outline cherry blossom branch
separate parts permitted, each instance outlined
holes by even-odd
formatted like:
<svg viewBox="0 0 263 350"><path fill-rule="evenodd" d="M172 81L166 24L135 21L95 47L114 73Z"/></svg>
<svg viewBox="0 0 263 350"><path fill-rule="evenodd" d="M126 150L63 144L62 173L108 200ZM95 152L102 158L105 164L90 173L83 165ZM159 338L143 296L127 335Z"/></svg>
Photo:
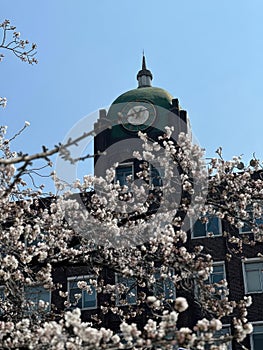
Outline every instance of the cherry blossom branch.
<svg viewBox="0 0 263 350"><path fill-rule="evenodd" d="M23 162L31 163L33 160L40 159L45 159L50 162L49 157L57 153L61 155L62 159L75 163L76 161L94 157L94 155L87 155L83 157L75 159L70 156L70 153L68 149L71 146L77 146L79 141L80 141L94 134L93 130L92 132L86 132L84 133L80 136L73 140L71 138L64 144L55 145L53 149L48 150L45 146L42 146L43 150L42 152L36 153L31 155L18 153L18 156L13 158L4 159L0 159L0 164L8 165L11 164L15 164Z"/></svg>
<svg viewBox="0 0 263 350"><path fill-rule="evenodd" d="M0 28L4 29L3 30L2 39L0 46L0 48L10 51L17 57L22 61L31 64L38 63L37 59L35 58L37 45L34 43L30 45L29 41L20 39L20 32L15 31L17 27L11 25L9 20L5 20L4 22L0 23ZM0 63L4 56L3 54L0 54ZM8 39L12 34L12 38Z"/></svg>
<svg viewBox="0 0 263 350"><path fill-rule="evenodd" d="M0 44L0 48L5 50L10 51L23 62L27 62L30 64L37 64L38 62L36 58L35 59L37 45L34 43L30 45L29 41L20 39L20 32L15 31L16 27L11 25L9 20L4 20L0 25L3 31L2 36L2 40ZM0 107L6 108L7 101L6 97L0 97ZM0 63L3 59L5 54L0 53ZM12 34L12 36L8 41L8 39Z"/></svg>

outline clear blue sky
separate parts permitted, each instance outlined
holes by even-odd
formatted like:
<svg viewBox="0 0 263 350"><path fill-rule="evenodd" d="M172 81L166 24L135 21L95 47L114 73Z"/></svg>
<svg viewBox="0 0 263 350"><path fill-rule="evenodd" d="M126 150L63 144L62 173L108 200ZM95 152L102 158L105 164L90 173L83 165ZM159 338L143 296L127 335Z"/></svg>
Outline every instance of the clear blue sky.
<svg viewBox="0 0 263 350"><path fill-rule="evenodd" d="M136 76L141 64L142 49L146 52L147 64L154 76L153 85L166 89L175 97L179 98L181 106L188 111L194 133L202 146L207 149L207 155L211 156L218 146L222 146L226 158L243 153L247 159L254 152L263 159L262 139L263 119L262 103L263 99L263 0L223 0L219 1L203 0L165 0L161 1L139 0L128 1L118 0L70 0L43 1L29 0L1 0L1 21L9 18L21 33L21 37L37 43L39 64L32 67L7 54L5 60L0 65L1 74L0 95L8 97L8 107L0 110L1 124L8 125L10 136L28 120L32 124L16 143L16 148L32 153L40 150L42 143L50 147L61 140L79 119L102 107L107 106L121 93L137 86Z"/></svg>

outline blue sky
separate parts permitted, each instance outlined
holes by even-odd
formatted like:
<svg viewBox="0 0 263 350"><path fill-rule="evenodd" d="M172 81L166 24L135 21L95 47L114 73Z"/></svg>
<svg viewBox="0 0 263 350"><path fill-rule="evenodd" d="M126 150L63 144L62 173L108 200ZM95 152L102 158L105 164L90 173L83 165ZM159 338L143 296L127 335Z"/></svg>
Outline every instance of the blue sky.
<svg viewBox="0 0 263 350"><path fill-rule="evenodd" d="M188 111L195 136L206 150L208 156L212 156L218 147L222 146L225 157L230 158L234 155L244 154L247 160L255 151L258 157L263 158L262 139L263 114L262 110L263 92L263 2L259 0L223 0L219 1L203 0L166 0L162 1L136 0L131 1L115 0L40 1L30 0L1 1L1 21L9 18L21 33L21 37L37 43L39 64L33 67L19 61L8 53L1 65L0 96L8 97L8 107L0 110L1 124L9 125L9 136L23 126L25 119L31 122L30 128L16 141L15 149L31 153L39 151L44 144L50 147L62 140L75 123L86 115L108 105L123 92L137 87L136 75L141 65L142 49L146 54L147 64L154 76L153 85L166 89L175 97L179 98L181 106Z"/></svg>

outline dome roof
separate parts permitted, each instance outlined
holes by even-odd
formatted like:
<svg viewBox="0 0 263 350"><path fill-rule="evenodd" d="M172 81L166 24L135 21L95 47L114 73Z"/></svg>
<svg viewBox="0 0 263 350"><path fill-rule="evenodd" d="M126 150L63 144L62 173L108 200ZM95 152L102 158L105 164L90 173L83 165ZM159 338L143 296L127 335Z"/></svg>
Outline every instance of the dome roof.
<svg viewBox="0 0 263 350"><path fill-rule="evenodd" d="M133 101L148 101L157 106L159 106L166 109L170 109L172 105L172 101L173 97L165 90L161 88L155 87L150 87L140 87L136 89L130 90L124 93L117 98L112 104L113 105L130 102Z"/></svg>
<svg viewBox="0 0 263 350"><path fill-rule="evenodd" d="M110 107L107 117L111 119L116 119L119 113L124 107L124 105L130 102L148 102L154 105L159 109L171 110L173 97L165 90L161 88L156 87L152 87L151 82L153 77L151 71L147 69L146 64L145 56L143 54L142 65L142 69L138 72L137 76L138 84L138 88L130 90L122 94L114 100Z"/></svg>

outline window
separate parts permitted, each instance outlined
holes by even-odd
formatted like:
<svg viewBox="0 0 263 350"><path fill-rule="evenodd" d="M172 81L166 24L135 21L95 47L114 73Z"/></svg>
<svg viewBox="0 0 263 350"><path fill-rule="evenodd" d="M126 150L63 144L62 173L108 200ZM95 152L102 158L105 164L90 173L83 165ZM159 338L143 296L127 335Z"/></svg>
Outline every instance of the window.
<svg viewBox="0 0 263 350"><path fill-rule="evenodd" d="M251 233L252 228L253 224L254 223L256 227L258 227L262 229L263 225L263 218L262 214L261 217L255 217L255 212L254 212L253 211L252 205L249 205L247 209L248 217L248 221L251 221L249 222L244 222L244 226L238 231L242 234L247 233ZM262 203L258 207L261 211ZM257 207L256 209L257 205L254 210L254 211L256 211Z"/></svg>
<svg viewBox="0 0 263 350"><path fill-rule="evenodd" d="M217 262L213 264L213 271L209 276L209 283L218 283L223 280L225 279L225 268L224 263L218 262Z"/></svg>
<svg viewBox="0 0 263 350"><path fill-rule="evenodd" d="M223 325L221 330L215 332L215 337L220 338L220 337L224 337L228 335L231 335L231 329L229 325ZM229 342L225 343L226 345L226 350L232 350L232 345L230 340ZM220 341L215 341L215 345L219 345L220 343Z"/></svg>
<svg viewBox="0 0 263 350"><path fill-rule="evenodd" d="M126 277L116 272L115 277L115 281L117 286L116 291L116 305L120 306L123 305L129 305L136 304L137 298L137 292L136 279L131 277Z"/></svg>
<svg viewBox="0 0 263 350"><path fill-rule="evenodd" d="M251 335L251 350L262 350L263 348L263 323L253 324L253 332Z"/></svg>
<svg viewBox="0 0 263 350"><path fill-rule="evenodd" d="M124 185L128 186L129 184L129 178L127 177L131 177L132 180L133 178L133 163L122 163L124 164L120 164L116 169L115 178L116 182L119 181L120 186L124 186Z"/></svg>
<svg viewBox="0 0 263 350"><path fill-rule="evenodd" d="M230 341L223 343L219 340L221 339L219 338L224 339L225 336L231 335L231 330L229 325L223 325L221 330L215 332L214 335L213 345L220 346L218 345L225 344L225 348L224 349L228 350L232 350L232 346L231 341ZM205 344L205 350L209 350L211 347L211 343L209 344Z"/></svg>
<svg viewBox="0 0 263 350"><path fill-rule="evenodd" d="M50 310L51 298L51 294L50 290L45 289L43 286L39 285L34 285L36 286L31 286L25 287L25 297L27 304L28 310L32 312L40 309L40 303L41 301L45 303L43 309L41 306L41 309L45 311L49 311Z"/></svg>
<svg viewBox="0 0 263 350"><path fill-rule="evenodd" d="M153 187L159 187L163 186L163 182L162 180L164 177L164 168L162 167L158 167L158 169L152 165L150 167L150 177L151 185L153 185Z"/></svg>
<svg viewBox="0 0 263 350"><path fill-rule="evenodd" d="M77 307L81 309L93 309L97 308L97 292L95 288L91 283L90 280L94 277L90 276L78 276L76 277L72 277L68 278L68 296L71 307ZM85 283L80 283L83 282Z"/></svg>
<svg viewBox="0 0 263 350"><path fill-rule="evenodd" d="M192 226L192 238L199 238L206 237L212 235L213 235L217 236L222 234L221 222L219 218L215 216L207 216L197 220Z"/></svg>
<svg viewBox="0 0 263 350"><path fill-rule="evenodd" d="M247 261L243 263L243 273L244 277L245 293L259 293L263 292L263 261L255 260L251 260L253 261Z"/></svg>
<svg viewBox="0 0 263 350"><path fill-rule="evenodd" d="M154 274L155 280L154 284L153 285L153 291L154 295L158 297L160 296L166 300L171 299L171 300L175 300L176 296L176 292L174 284L171 277L172 276L174 275L174 269L170 269L167 278L162 278L161 275L160 271L158 271Z"/></svg>
<svg viewBox="0 0 263 350"><path fill-rule="evenodd" d="M48 233L46 232L40 232L42 233L38 233L34 240L31 240L28 238L25 239L25 245L28 247L34 246L38 246L40 244L45 244L46 237L44 236L48 236Z"/></svg>
<svg viewBox="0 0 263 350"><path fill-rule="evenodd" d="M4 286L0 286L0 316L3 315L4 311L2 307L2 304L5 300L5 295L4 291L5 287Z"/></svg>
<svg viewBox="0 0 263 350"><path fill-rule="evenodd" d="M0 301L4 301L5 297L4 293L4 289L5 287L4 286L0 286Z"/></svg>
<svg viewBox="0 0 263 350"><path fill-rule="evenodd" d="M220 284L223 280L226 280L226 278L225 266L224 262L215 262L213 265L213 270L210 274L206 283L209 284L219 284L219 285L215 287L216 291L215 295L214 293L214 298L216 298L220 299L220 294L222 299L227 293L227 288L222 285L221 287Z"/></svg>

